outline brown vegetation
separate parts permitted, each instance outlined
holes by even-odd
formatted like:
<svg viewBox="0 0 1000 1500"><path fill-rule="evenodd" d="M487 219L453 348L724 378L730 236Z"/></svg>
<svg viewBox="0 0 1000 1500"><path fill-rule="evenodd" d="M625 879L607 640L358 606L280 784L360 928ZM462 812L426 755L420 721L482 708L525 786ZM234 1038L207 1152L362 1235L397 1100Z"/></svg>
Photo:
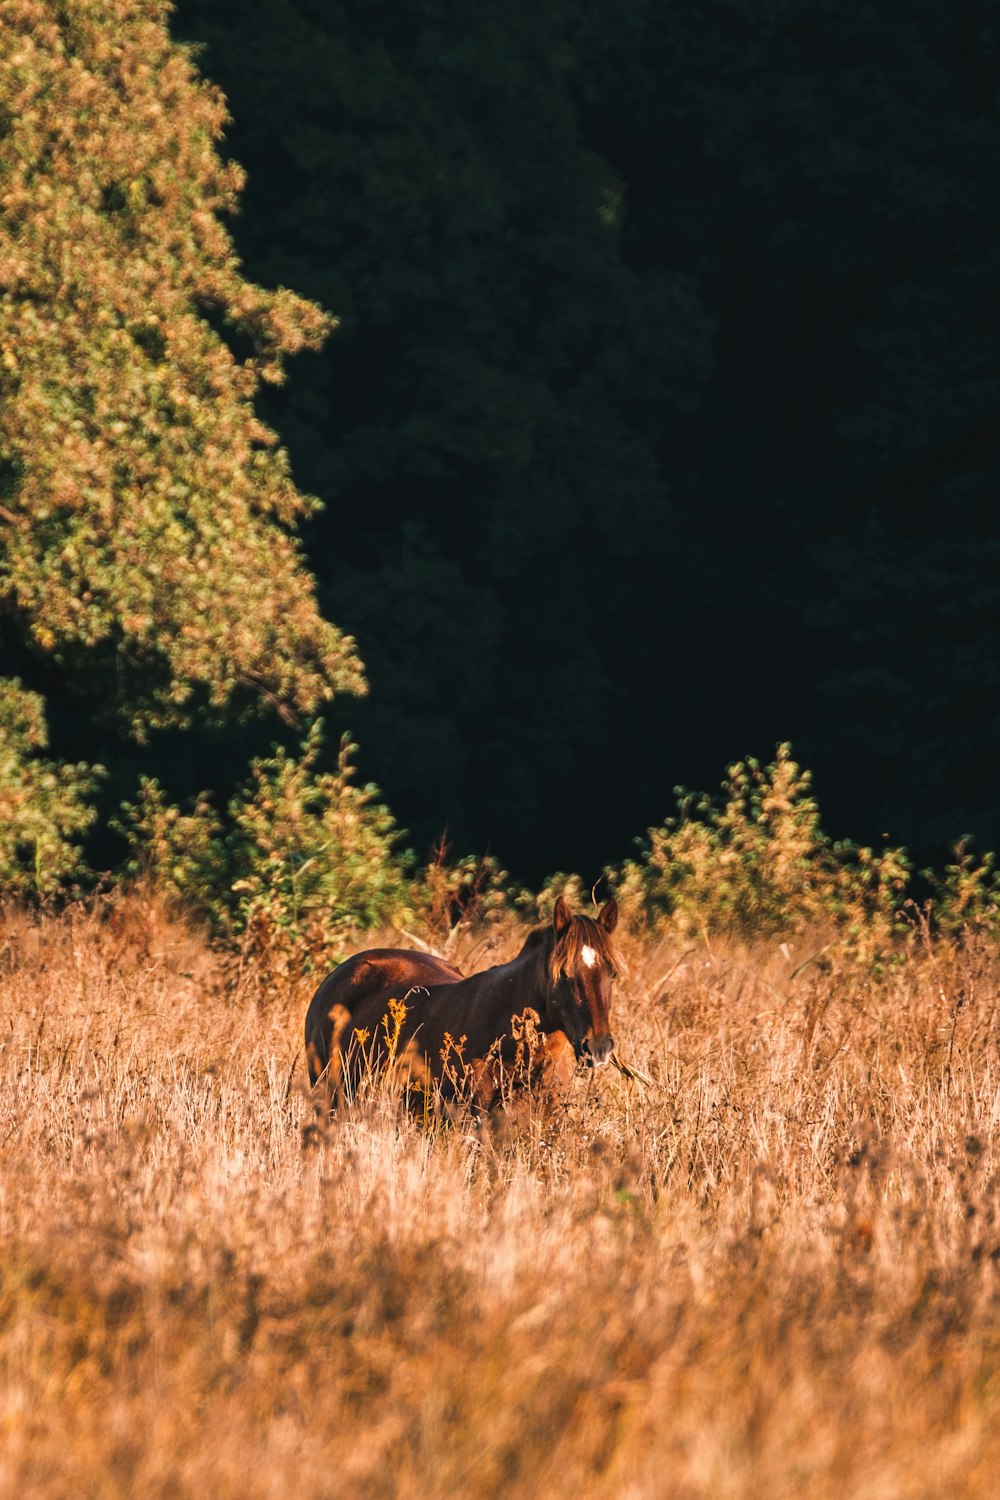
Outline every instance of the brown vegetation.
<svg viewBox="0 0 1000 1500"><path fill-rule="evenodd" d="M331 1122L315 1113L296 1048L313 976L269 986L136 896L47 918L6 910L0 935L2 1058L0 1218L0 1492L37 1495L408 1496L988 1496L1000 1466L1000 1177L995 1156L997 953L992 939L914 941L874 975L824 938L624 937L631 975L615 1001L619 1050L653 1079L645 1089L610 1071L579 1075L570 1108L558 1117L423 1129L379 1093ZM451 954L466 969L510 956L524 933L509 922Z"/></svg>

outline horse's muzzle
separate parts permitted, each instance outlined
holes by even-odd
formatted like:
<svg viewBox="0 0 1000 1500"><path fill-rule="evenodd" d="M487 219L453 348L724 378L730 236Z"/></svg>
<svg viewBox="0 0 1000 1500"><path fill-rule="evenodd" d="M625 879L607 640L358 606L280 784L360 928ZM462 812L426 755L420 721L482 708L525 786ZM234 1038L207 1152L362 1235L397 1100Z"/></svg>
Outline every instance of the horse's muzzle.
<svg viewBox="0 0 1000 1500"><path fill-rule="evenodd" d="M605 1065L610 1061L615 1045L612 1036L608 1036L601 1038L584 1038L582 1045L582 1060L594 1068Z"/></svg>

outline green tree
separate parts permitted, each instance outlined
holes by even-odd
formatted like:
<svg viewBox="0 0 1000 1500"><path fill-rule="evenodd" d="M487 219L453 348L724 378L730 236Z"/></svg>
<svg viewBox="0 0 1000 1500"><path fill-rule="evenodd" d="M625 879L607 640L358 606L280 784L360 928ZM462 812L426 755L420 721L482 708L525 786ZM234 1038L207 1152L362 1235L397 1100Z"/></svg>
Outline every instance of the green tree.
<svg viewBox="0 0 1000 1500"><path fill-rule="evenodd" d="M221 217L235 210L243 174L217 154L227 112L220 91L198 78L188 49L169 38L167 0L0 0L0 575L0 602L12 637L70 681L97 691L103 711L134 735L268 705L290 718L311 712L338 690L361 691L364 679L351 641L321 616L294 531L315 504L294 486L286 453L253 409L260 382L281 382L284 356L320 344L331 322L318 307L287 290L267 291L246 280Z"/></svg>

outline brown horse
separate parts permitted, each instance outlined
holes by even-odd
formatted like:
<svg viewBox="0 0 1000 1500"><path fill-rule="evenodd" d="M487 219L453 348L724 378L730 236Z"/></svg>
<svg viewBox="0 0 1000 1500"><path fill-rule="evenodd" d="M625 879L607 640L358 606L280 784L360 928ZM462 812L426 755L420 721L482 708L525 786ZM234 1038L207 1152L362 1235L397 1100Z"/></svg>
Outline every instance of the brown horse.
<svg viewBox="0 0 1000 1500"><path fill-rule="evenodd" d="M304 1035L311 1080L326 1079L335 1098L352 1097L365 1074L393 1069L405 1082L411 1095L425 1096L435 1084L445 1100L465 1098L478 1109L491 1109L532 1085L550 1096L569 1082L579 1061L596 1068L609 1062L615 1047L608 1023L612 985L624 966L612 936L618 920L618 907L612 898L595 919L570 913L562 896L556 902L552 923L532 931L514 960L468 977L445 961L423 953L397 949L367 950L344 962L324 980L310 1002Z"/></svg>

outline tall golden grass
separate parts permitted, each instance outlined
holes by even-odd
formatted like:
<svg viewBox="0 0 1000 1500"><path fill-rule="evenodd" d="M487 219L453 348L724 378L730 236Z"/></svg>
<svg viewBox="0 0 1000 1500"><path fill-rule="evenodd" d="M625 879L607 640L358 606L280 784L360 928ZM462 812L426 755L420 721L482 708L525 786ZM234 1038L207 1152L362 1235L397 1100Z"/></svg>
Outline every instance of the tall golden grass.
<svg viewBox="0 0 1000 1500"><path fill-rule="evenodd" d="M6 910L0 929L0 1493L13 1496L410 1497L844 1497L993 1496L1000 1470L1000 1186L995 1140L1000 1106L996 943L918 940L877 978L814 933L793 943L634 938L616 1013L619 1052L653 1079L645 1089L610 1069L581 1077L564 1114L420 1127L381 1092L330 1122L315 1112L296 1052L312 979L268 986L140 896L53 917ZM477 967L512 953L522 934L511 924L453 956Z"/></svg>

